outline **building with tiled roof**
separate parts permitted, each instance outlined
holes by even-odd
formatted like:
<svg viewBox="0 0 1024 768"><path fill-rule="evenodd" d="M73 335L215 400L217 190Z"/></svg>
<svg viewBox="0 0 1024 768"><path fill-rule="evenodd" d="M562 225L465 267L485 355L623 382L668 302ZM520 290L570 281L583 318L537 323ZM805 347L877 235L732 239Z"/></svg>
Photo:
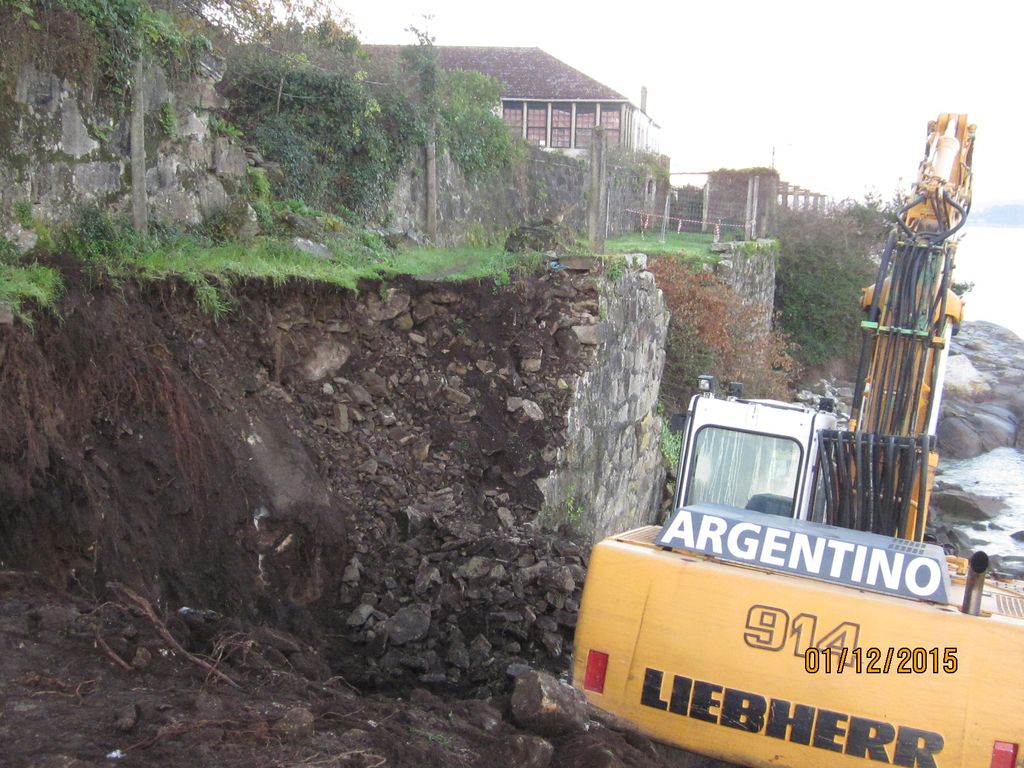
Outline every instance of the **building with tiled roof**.
<svg viewBox="0 0 1024 768"><path fill-rule="evenodd" d="M538 48L521 47L435 46L439 63L446 70L477 71L492 77L502 85L501 98L502 117L512 132L529 142L543 147L574 153L588 149L594 126L603 126L610 146L622 146L636 150L657 151L659 126L646 115L646 88L643 93L639 109L623 95ZM365 46L369 53L398 53L398 46Z"/></svg>

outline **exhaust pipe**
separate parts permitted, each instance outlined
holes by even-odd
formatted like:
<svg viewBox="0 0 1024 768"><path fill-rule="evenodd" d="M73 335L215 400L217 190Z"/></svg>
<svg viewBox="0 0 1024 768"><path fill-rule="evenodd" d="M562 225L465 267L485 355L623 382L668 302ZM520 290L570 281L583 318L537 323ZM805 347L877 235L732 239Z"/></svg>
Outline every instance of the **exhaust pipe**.
<svg viewBox="0 0 1024 768"><path fill-rule="evenodd" d="M977 551L970 557L969 568L966 580L963 602L961 609L963 613L976 616L980 614L981 602L986 573L989 567L989 556L983 551Z"/></svg>

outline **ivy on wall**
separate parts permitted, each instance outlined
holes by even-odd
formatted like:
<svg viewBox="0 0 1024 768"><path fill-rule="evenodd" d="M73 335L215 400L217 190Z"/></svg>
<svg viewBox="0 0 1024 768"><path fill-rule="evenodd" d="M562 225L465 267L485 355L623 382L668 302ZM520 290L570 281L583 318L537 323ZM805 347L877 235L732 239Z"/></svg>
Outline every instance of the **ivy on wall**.
<svg viewBox="0 0 1024 768"><path fill-rule="evenodd" d="M166 11L152 8L145 0L0 0L0 35L5 53L0 66L12 66L26 61L58 69L60 74L79 83L97 87L99 93L119 100L129 91L132 67L139 59L154 59L171 70L185 74L195 69L202 54L209 50L210 44L204 35L184 33Z"/></svg>

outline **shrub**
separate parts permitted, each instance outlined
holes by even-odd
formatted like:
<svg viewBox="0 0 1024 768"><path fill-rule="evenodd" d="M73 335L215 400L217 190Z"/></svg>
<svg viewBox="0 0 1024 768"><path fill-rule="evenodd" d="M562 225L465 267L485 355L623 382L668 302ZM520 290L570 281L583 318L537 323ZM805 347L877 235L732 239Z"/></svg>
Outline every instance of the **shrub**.
<svg viewBox="0 0 1024 768"><path fill-rule="evenodd" d="M797 355L803 363L814 366L822 365L834 359L853 361L859 353L860 322L863 318L860 303L860 291L874 281L878 266L872 257L884 241L887 224L885 211L874 202L835 209L825 214L810 212L788 212L780 217L778 240L780 247L777 265L775 303L779 328L797 345Z"/></svg>
<svg viewBox="0 0 1024 768"><path fill-rule="evenodd" d="M178 131L178 126L177 117L173 106L168 100L161 104L157 114L157 121L161 131L166 138L172 139L177 137Z"/></svg>
<svg viewBox="0 0 1024 768"><path fill-rule="evenodd" d="M477 72L452 71L440 73L439 101L438 144L448 150L452 159L468 178L486 177L509 165L513 156L513 145L510 133L501 118L494 114L493 105L499 103L501 84L492 78Z"/></svg>
<svg viewBox="0 0 1024 768"><path fill-rule="evenodd" d="M92 262L123 263L129 261L138 252L146 248L145 238L125 223L114 221L106 211L96 207L88 207L80 210L75 222L65 227L59 236L58 245L60 250L74 255L83 260Z"/></svg>
<svg viewBox="0 0 1024 768"><path fill-rule="evenodd" d="M683 411L694 393L697 375L708 373L715 375L720 381L743 381L745 396L788 399L790 381L797 374L797 366L786 350L785 338L780 334L762 329L757 318L758 308L745 305L733 289L709 272L695 271L680 259L661 257L653 261L650 268L664 294L671 318L666 346L666 359L661 388L661 398L671 412Z"/></svg>
<svg viewBox="0 0 1024 768"><path fill-rule="evenodd" d="M15 218L19 225L26 229L32 228L33 224L33 208L32 203L28 200L20 200L15 203L14 208Z"/></svg>
<svg viewBox="0 0 1024 768"><path fill-rule="evenodd" d="M247 173L248 191L248 196L251 202L258 202L269 203L272 198L272 192L270 184L265 171L263 168L249 168Z"/></svg>
<svg viewBox="0 0 1024 768"><path fill-rule="evenodd" d="M414 109L393 88L379 99L355 69L346 50L338 51L333 70L296 57L269 55L263 47L243 47L231 56L224 84L232 103L232 119L253 137L263 155L281 165L284 177L275 190L279 196L301 198L314 207L334 212L346 207L365 213L373 212L388 199L399 169L422 134Z"/></svg>
<svg viewBox="0 0 1024 768"><path fill-rule="evenodd" d="M16 244L4 237L0 235L0 264L16 264L20 259L20 255Z"/></svg>
<svg viewBox="0 0 1024 768"><path fill-rule="evenodd" d="M4 41L12 46L0 62L7 65L31 62L56 69L58 73L77 82L90 84L97 79L101 91L118 99L124 97L130 88L131 71L135 61L152 57L175 72L190 72L197 68L200 54L209 49L209 42L204 36L184 34L167 11L153 8L146 0L0 0L0 26L10 38Z"/></svg>

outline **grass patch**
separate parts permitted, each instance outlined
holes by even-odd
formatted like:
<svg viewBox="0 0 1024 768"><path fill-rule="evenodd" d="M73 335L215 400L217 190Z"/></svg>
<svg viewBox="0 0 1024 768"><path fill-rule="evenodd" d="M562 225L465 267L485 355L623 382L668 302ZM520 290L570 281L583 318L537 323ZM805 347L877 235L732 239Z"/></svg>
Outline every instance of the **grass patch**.
<svg viewBox="0 0 1024 768"><path fill-rule="evenodd" d="M293 278L325 283L353 290L361 279L388 279L404 275L451 281L492 277L497 285L507 284L515 272L538 271L544 263L542 254L509 254L498 248L412 248L391 250L373 233L362 231L327 240L333 258L326 259L308 254L294 246L290 241L272 238L258 238L250 243L208 244L191 237L182 237L141 252L129 261L112 265L111 273L125 277L136 276L145 279L162 279L172 276L180 276L195 287L197 300L203 310L220 317L228 308L227 293L235 280L253 278L268 279L280 285Z"/></svg>
<svg viewBox="0 0 1024 768"><path fill-rule="evenodd" d="M300 201L283 201L266 204L274 233L244 243L229 239L230 228L220 237L208 227L198 231L159 230L146 237L97 208L82 210L75 224L60 231L56 248L81 260L87 269L103 273L117 280L161 280L176 276L191 285L199 308L217 318L231 310L231 286L242 279L266 279L278 286L293 279L324 283L355 291L360 279L389 280L401 274L450 281L493 278L496 287L511 282L512 274L542 271L546 260L542 254L509 254L499 246L453 248L391 248L378 234L341 217L310 209ZM60 275L50 268L18 266L13 244L0 240L11 254L0 253L3 268L0 299L8 301L25 321L24 302L33 301L41 308L51 307L60 293ZM284 228L286 218L294 213L319 226L323 235L315 238L327 247L316 255L298 247Z"/></svg>
<svg viewBox="0 0 1024 768"><path fill-rule="evenodd" d="M660 441L660 447L663 458L667 465L673 467L677 467L679 460L682 446L683 434L680 432L673 432L670 427L670 419L663 417L661 426Z"/></svg>
<svg viewBox="0 0 1024 768"><path fill-rule="evenodd" d="M15 265L0 263L0 301L8 303L16 316L31 327L32 318L27 305L31 304L39 308L50 309L54 307L63 290L63 284L59 273L54 269L35 264L29 265Z"/></svg>
<svg viewBox="0 0 1024 768"><path fill-rule="evenodd" d="M498 285L508 284L515 273L536 273L541 271L546 264L544 255L539 253L520 254L506 252L500 244L483 247L467 246L455 248L413 248L397 251L388 276L403 274L452 281L492 277Z"/></svg>
<svg viewBox="0 0 1024 768"><path fill-rule="evenodd" d="M710 261L715 258L710 249L714 235L702 233L666 233L666 242L661 242L660 232L648 232L643 238L640 233L629 233L606 240L606 252L612 254L618 253L641 252L650 255L684 255Z"/></svg>

